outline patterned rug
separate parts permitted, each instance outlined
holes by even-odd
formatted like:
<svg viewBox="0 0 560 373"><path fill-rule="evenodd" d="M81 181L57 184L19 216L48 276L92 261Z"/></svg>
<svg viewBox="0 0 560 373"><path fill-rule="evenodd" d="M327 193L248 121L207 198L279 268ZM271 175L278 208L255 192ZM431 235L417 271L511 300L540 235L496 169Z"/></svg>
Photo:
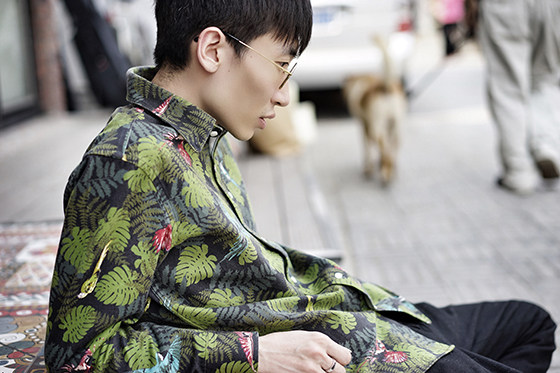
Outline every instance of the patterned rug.
<svg viewBox="0 0 560 373"><path fill-rule="evenodd" d="M42 351L46 328L46 319L48 308L49 289L56 252L61 229L61 222L51 222L47 223L9 224L0 224L0 373L25 372L46 372Z"/></svg>

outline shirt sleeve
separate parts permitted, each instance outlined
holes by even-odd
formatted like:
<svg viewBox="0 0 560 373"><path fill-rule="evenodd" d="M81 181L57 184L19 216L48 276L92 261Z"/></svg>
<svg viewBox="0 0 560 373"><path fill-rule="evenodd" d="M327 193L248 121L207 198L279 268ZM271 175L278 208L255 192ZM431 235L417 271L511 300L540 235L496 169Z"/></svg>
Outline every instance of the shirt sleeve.
<svg viewBox="0 0 560 373"><path fill-rule="evenodd" d="M65 220L52 281L45 353L45 361L51 372L68 371L145 371L196 372L219 371L236 372L257 371L258 333L238 331L212 331L185 327L188 322L182 324L157 322L146 314L155 298L151 290L155 273L173 246L173 227L177 222L157 179L144 170L124 160L98 156L87 156L72 174L65 193Z"/></svg>

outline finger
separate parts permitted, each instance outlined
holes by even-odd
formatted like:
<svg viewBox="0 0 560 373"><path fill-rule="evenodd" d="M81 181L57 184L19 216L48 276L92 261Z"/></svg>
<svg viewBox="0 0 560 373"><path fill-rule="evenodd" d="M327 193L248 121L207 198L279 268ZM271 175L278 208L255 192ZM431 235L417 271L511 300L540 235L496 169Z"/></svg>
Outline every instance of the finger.
<svg viewBox="0 0 560 373"><path fill-rule="evenodd" d="M334 367L333 371L330 373L345 373L346 371L345 367L339 363L337 362L335 366Z"/></svg>
<svg viewBox="0 0 560 373"><path fill-rule="evenodd" d="M331 360L325 369L325 367L323 367L323 370L328 373L332 373L338 371L336 370L340 370L340 367L343 367L333 358L331 358Z"/></svg>
<svg viewBox="0 0 560 373"><path fill-rule="evenodd" d="M333 344L329 346L327 350L327 354L332 358L339 364L342 366L346 366L350 363L352 358L352 351L343 346L333 342Z"/></svg>

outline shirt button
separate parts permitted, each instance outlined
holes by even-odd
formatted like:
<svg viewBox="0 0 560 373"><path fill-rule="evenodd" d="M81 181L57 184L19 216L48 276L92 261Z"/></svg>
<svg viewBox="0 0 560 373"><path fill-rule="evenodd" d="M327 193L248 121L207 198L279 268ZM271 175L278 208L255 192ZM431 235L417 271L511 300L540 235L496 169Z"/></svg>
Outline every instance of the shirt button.
<svg viewBox="0 0 560 373"><path fill-rule="evenodd" d="M211 137L217 137L219 134L220 133L216 130L212 130L210 134Z"/></svg>
<svg viewBox="0 0 560 373"><path fill-rule="evenodd" d="M334 274L335 278L340 279L342 279L344 277L343 273L338 272Z"/></svg>

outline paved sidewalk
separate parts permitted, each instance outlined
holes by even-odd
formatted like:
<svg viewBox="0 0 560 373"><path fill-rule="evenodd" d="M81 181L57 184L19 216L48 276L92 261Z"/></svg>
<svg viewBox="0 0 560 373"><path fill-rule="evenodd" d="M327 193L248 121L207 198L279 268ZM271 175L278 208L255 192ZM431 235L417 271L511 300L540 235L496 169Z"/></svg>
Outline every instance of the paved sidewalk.
<svg viewBox="0 0 560 373"><path fill-rule="evenodd" d="M516 298L533 301L547 308L556 321L560 322L560 189L545 189L531 196L521 197L498 189L494 182L499 173L496 149L496 136L483 99L483 65L479 55L475 53L450 61L438 79L412 103L404 132L397 179L392 187L385 189L375 180L366 180L361 176L362 158L362 144L360 127L354 119L322 120L318 140L306 154L332 212L333 225L339 227L345 244L345 265L360 278L381 284L414 301L428 301L440 306L452 303ZM550 372L560 372L560 353L556 353ZM480 95L469 95L463 88L474 83ZM560 346L560 330L556 339Z"/></svg>
<svg viewBox="0 0 560 373"><path fill-rule="evenodd" d="M498 171L495 149L495 134L482 99L482 63L477 53L451 60L441 76L412 102L404 133L397 180L391 188L384 189L374 180L365 180L361 174L361 151L360 128L354 119L343 117L319 120L318 139L299 158L280 160L250 157L241 160L252 188L253 206L266 207L273 198L282 201L273 186L261 182L264 178L252 168L255 162L263 161L275 167L304 170L305 175L293 175L304 183L294 187L305 187L318 215L309 214L306 205L291 204L289 212L293 218L282 222L294 229L297 246L303 248L320 245L315 242L305 242L305 228L300 218L321 219L340 246L343 266L360 278L382 284L414 301L427 301L440 305L451 303L515 298L533 301L545 306L560 322L560 190L547 190L524 198L497 189L493 184ZM89 142L106 121L109 110L96 110L62 117L39 117L0 132L0 222L58 220L62 218L62 192L68 176ZM273 219L266 222L266 208L260 208L256 219L267 230L283 221ZM462 83L477 84L479 95L460 96ZM560 373L560 354L556 354L551 372ZM560 330L557 340L560 345Z"/></svg>

